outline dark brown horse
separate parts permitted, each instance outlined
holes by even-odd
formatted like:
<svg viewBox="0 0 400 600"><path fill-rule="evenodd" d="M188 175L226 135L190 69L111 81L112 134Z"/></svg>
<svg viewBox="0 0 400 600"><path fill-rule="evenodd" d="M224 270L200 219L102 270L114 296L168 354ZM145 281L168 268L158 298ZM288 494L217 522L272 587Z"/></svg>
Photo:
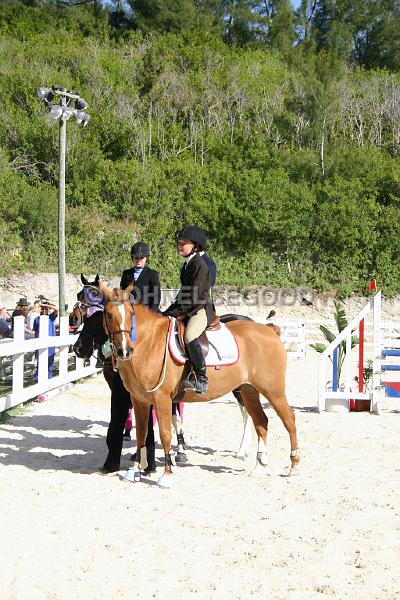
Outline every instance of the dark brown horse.
<svg viewBox="0 0 400 600"><path fill-rule="evenodd" d="M168 337L171 319L151 311L142 305L134 305L130 294L131 288L110 290L100 281L99 286L104 295L104 326L109 335L114 353L124 385L137 400L134 404L138 453L139 460L128 479L140 481L140 471L143 467L144 451L149 404L155 407L165 459L164 473L158 482L161 487L170 487L172 482L171 437L170 417L172 400L178 392L182 378L183 366L176 363L168 352ZM217 370L208 369L209 386L208 391L204 396L188 390L183 396L183 402L203 402L218 398L239 387L246 408L253 421L258 437L257 463L265 467L268 421L260 401L260 394L266 397L282 421L290 436L291 473L300 462L294 413L288 403L285 393L286 351L275 329L249 321L233 321L226 326L234 333L239 348L240 358L234 365ZM136 342L131 341L133 318L136 323Z"/></svg>

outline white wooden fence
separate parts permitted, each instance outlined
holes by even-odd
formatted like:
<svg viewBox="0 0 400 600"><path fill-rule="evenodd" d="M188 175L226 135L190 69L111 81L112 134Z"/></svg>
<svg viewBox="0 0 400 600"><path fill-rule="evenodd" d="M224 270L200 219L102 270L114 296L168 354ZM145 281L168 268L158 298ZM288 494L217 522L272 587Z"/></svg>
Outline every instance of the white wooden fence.
<svg viewBox="0 0 400 600"><path fill-rule="evenodd" d="M12 362L12 374L11 389L2 394L1 389L5 389L4 380L0 380L0 412L55 389L69 383L94 374L100 370L95 367L96 358L92 357L88 365L81 359L75 357L73 369L69 363L69 348L78 339L78 334L68 334L68 316L60 317L60 324L59 335L49 337L48 332L48 316L44 315L40 317L40 336L34 339L24 340L24 316L14 318L14 337L2 340L0 344L0 363L4 366L0 371L5 372L4 365ZM24 375L26 364L26 356L37 352L38 382L31 385L24 386L25 379ZM48 380L48 348L58 348L58 374Z"/></svg>

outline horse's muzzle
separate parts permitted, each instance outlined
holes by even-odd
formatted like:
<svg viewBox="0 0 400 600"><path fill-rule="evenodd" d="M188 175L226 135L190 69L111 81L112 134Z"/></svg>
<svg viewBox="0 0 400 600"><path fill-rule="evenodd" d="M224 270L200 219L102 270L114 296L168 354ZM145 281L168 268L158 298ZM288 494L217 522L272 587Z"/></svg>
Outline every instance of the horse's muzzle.
<svg viewBox="0 0 400 600"><path fill-rule="evenodd" d="M87 358L86 354L83 350L83 347L79 339L78 339L73 346L73 350L77 357L82 359Z"/></svg>
<svg viewBox="0 0 400 600"><path fill-rule="evenodd" d="M129 347L126 350L122 348L120 348L116 349L115 354L118 360L125 360L130 358L133 353L133 348Z"/></svg>

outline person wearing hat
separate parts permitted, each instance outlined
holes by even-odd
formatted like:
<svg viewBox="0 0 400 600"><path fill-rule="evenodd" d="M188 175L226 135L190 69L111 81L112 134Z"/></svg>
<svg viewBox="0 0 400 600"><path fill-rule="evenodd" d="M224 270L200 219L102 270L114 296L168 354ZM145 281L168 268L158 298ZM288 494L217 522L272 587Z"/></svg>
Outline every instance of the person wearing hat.
<svg viewBox="0 0 400 600"><path fill-rule="evenodd" d="M30 307L30 303L28 301L26 297L21 297L18 302L12 314L12 323L11 328L13 332L14 326L14 317L23 316L25 321L24 328L24 339L32 339L34 336L34 331L28 325L27 321Z"/></svg>
<svg viewBox="0 0 400 600"><path fill-rule="evenodd" d="M21 311L27 315L30 307L30 304L27 299L26 297L21 297L18 301L14 310L12 314L12 319L15 316L21 316L21 312L18 313L18 315L15 314L16 311Z"/></svg>
<svg viewBox="0 0 400 600"><path fill-rule="evenodd" d="M207 239L205 232L197 226L188 225L177 234L178 254L185 259L180 274L181 287L175 300L163 314L186 320L186 325L184 337L191 365L195 376L194 381L189 372L182 384L184 390L192 390L202 394L206 393L208 388L208 381L206 371L205 358L198 338L215 317L215 312L210 294L211 286L211 277L209 269L205 261L199 253L206 251Z"/></svg>
<svg viewBox="0 0 400 600"><path fill-rule="evenodd" d="M130 431L127 427L127 423L131 423L131 396L124 386L118 371L113 374L111 401L111 417L107 433L106 441L108 449L108 455L101 469L103 473L119 471L123 442L123 438L130 438ZM158 272L148 267L146 263L151 254L148 244L142 241L137 241L131 248L131 256L133 267L123 271L120 283L120 288L125 289L133 283L134 287L132 293L136 301L141 303L158 313L161 296L160 282ZM147 459L148 465L144 472L149 474L156 471L155 456L155 443L152 412L150 407L148 426L148 432L146 440Z"/></svg>
<svg viewBox="0 0 400 600"><path fill-rule="evenodd" d="M147 306L153 310L158 311L161 297L161 292L159 276L156 270L149 268L146 264L151 254L148 244L142 241L138 241L131 247L131 258L133 263L133 267L123 271L120 283L120 289L126 289L130 284L134 284L133 294L138 301Z"/></svg>

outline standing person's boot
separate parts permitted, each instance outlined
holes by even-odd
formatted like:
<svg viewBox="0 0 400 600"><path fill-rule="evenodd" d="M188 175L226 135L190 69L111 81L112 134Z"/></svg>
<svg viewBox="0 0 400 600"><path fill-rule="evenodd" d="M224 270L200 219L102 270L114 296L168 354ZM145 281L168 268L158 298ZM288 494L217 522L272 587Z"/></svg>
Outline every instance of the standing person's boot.
<svg viewBox="0 0 400 600"><path fill-rule="evenodd" d="M155 445L151 445L147 447L146 446L147 456L147 462L148 464L144 471L145 474L149 474L154 473L156 472L155 453Z"/></svg>
<svg viewBox="0 0 400 600"><path fill-rule="evenodd" d="M206 370L205 358L200 344L197 338L190 342L187 346L190 361L193 367L194 375L194 379L189 372L183 383L183 388L186 392L192 390L202 394L206 393L208 388L208 382Z"/></svg>

